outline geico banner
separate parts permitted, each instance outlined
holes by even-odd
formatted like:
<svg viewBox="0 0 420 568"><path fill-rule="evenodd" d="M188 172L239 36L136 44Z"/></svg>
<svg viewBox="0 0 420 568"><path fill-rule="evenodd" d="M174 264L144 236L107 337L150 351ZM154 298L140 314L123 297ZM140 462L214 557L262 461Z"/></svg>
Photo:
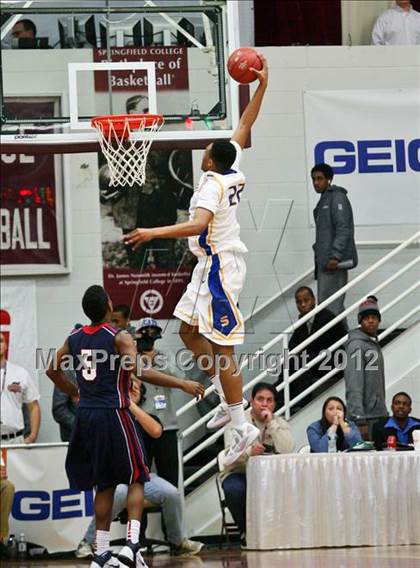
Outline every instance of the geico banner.
<svg viewBox="0 0 420 568"><path fill-rule="evenodd" d="M93 499L92 492L80 492L70 490L64 467L67 446L53 446L55 447L13 448L8 449L6 458L8 478L12 481L15 487L15 493L10 521L10 532L18 536L23 532L27 541L45 547L49 553L74 550L82 538L93 514Z"/></svg>
<svg viewBox="0 0 420 568"><path fill-rule="evenodd" d="M413 224L419 223L420 157L419 120L420 106L420 91L415 89L394 89L390 90L371 90L313 91L304 93L305 126L310 218L313 223L312 210L318 199L311 182L310 171L315 163L325 162L333 167L335 174L334 183L347 189L353 208L356 225Z"/></svg>

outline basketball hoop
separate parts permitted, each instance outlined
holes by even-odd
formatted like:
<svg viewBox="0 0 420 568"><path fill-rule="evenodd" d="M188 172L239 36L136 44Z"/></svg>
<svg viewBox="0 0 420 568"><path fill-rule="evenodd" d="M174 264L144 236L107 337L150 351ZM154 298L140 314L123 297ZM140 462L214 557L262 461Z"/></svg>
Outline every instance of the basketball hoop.
<svg viewBox="0 0 420 568"><path fill-rule="evenodd" d="M95 117L91 119L91 126L96 128L101 149L107 160L110 173L110 186L132 186L136 183L140 185L144 185L147 158L155 133L160 129L164 122L163 116L154 114L131 114L127 115L110 115Z"/></svg>

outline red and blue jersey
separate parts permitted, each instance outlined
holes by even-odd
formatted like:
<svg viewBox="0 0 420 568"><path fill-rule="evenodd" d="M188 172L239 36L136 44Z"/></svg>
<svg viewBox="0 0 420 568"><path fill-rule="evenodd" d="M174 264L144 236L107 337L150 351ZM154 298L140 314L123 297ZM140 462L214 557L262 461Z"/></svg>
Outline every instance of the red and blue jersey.
<svg viewBox="0 0 420 568"><path fill-rule="evenodd" d="M69 350L72 356L80 393L80 400L79 407L84 408L129 408L129 396L130 376L131 372L123 369L120 363L120 356L115 347L115 339L120 330L107 323L103 323L96 326L84 326L72 332L68 339Z"/></svg>

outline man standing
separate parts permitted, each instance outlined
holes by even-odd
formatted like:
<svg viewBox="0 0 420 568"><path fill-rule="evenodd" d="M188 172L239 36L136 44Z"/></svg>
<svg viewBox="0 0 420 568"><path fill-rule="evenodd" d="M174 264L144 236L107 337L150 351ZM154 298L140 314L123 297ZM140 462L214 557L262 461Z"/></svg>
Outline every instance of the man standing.
<svg viewBox="0 0 420 568"><path fill-rule="evenodd" d="M155 461L156 470L159 476L163 478L174 486L178 486L178 455L177 432L179 428L176 412L173 390L169 388L156 385L146 385L146 389L144 401L141 408L149 414L157 416L162 424L163 431L161 436L153 440L149 447L149 453L148 457L151 462ZM171 375L177 375L177 370L170 360L169 354L155 349L155 341L161 338L162 329L154 318L144 318L140 323L135 335L135 339L137 343L137 351L141 356L145 366L163 370Z"/></svg>
<svg viewBox="0 0 420 568"><path fill-rule="evenodd" d="M410 416L412 401L410 396L404 392L399 392L393 396L391 406L392 416L383 418L374 424L373 429L373 439L376 448L379 452L386 447L388 435L395 436L399 444L407 445L413 443L413 430L420 430L420 419Z"/></svg>
<svg viewBox="0 0 420 568"><path fill-rule="evenodd" d="M150 480L144 484L144 499L154 505L162 507L162 519L165 525L167 539L175 555L189 556L199 554L204 544L200 542L189 540L186 536L184 522L184 515L182 499L180 493L176 487L154 473L150 473ZM130 393L130 398L137 407L135 418L135 423L144 444L147 467L151 470L151 447L162 433L162 427L154 417L145 412L142 406L141 381L133 378ZM94 517L85 533L83 540L79 544L75 554L77 558L84 558L93 555L96 527ZM112 513L112 518L114 519L127 507L127 498L128 486L121 484L116 487Z"/></svg>
<svg viewBox="0 0 420 568"><path fill-rule="evenodd" d="M91 564L91 568L120 565L146 567L139 548L140 521L142 513L144 497L144 482L149 480L149 472L145 462L142 444L129 411L132 405L129 396L130 379L136 363L136 346L128 332L111 327L110 322L113 309L111 301L102 286L94 285L87 289L82 300L82 308L92 324L73 331L65 341L47 370L47 376L62 390L79 403L66 460L66 470L71 488L84 491L96 488L94 508L96 523L96 553ZM117 561L113 559L110 549L110 524L115 487L120 484L128 485L127 507L128 517L126 544L119 553ZM203 387L196 383L183 381L151 369L144 369L141 374L150 381L185 390L196 396L202 396ZM71 360L76 367L77 386L66 378L61 368L62 364Z"/></svg>
<svg viewBox="0 0 420 568"><path fill-rule="evenodd" d="M0 332L0 365L1 391L1 439L3 444L30 444L35 442L38 436L41 418L41 412L39 402L40 395L34 382L26 369L22 367L12 363L6 359L7 345L4 334ZM24 438L24 429L23 406L25 404L29 412L30 430L29 435Z"/></svg>
<svg viewBox="0 0 420 568"><path fill-rule="evenodd" d="M359 307L358 317L360 328L351 330L345 346L347 358L347 364L344 372L346 391L346 397L349 419L356 422L362 435L367 439L372 439L372 432L375 422L388 414L385 399L385 382L383 353L377 338L377 333L381 317L377 302L377 297L369 296Z"/></svg>
<svg viewBox="0 0 420 568"><path fill-rule="evenodd" d="M321 303L348 283L348 269L357 267L358 259L354 236L354 225L352 208L345 189L332 184L334 173L332 168L327 164L322 163L314 166L311 171L312 182L315 190L321 196L314 210L314 216L316 231L315 242L313 246L315 257L315 274L318 284L317 302ZM344 310L345 293L331 303L328 307L336 316Z"/></svg>
<svg viewBox="0 0 420 568"><path fill-rule="evenodd" d="M372 32L372 43L376 45L420 45L420 13L414 10L410 0L396 0L395 5L381 14L377 19Z"/></svg>
<svg viewBox="0 0 420 568"><path fill-rule="evenodd" d="M135 332L135 328L130 324L130 308L125 304L119 304L114 307L111 320L113 325L119 329L125 330L133 336Z"/></svg>
<svg viewBox="0 0 420 568"><path fill-rule="evenodd" d="M259 437L233 464L224 467L221 473L222 483L227 505L242 536L242 541L245 541L246 525L246 493L247 489L246 472L246 464L250 456L257 456L266 453L272 453L276 454L292 452L295 443L288 423L281 418L273 415L276 405L277 392L273 385L261 381L254 386L251 397L251 406L245 413L247 421L259 430ZM225 447L229 448L234 426L230 423L225 430Z"/></svg>
<svg viewBox="0 0 420 568"><path fill-rule="evenodd" d="M61 441L66 442L70 441L73 426L77 410L77 403L72 398L72 397L60 390L58 387L54 386L52 404L52 414L54 419L59 425ZM75 372L70 370L63 372L69 380L75 384L77 384Z"/></svg>

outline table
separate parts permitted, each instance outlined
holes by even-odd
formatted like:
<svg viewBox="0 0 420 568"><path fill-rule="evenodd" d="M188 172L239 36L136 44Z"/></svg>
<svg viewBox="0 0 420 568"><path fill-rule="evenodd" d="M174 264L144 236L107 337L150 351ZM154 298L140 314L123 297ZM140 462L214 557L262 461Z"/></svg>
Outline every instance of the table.
<svg viewBox="0 0 420 568"><path fill-rule="evenodd" d="M331 454L296 454L259 456L248 459L247 471L247 544L252 550L342 546L420 544L420 452L354 452Z"/></svg>

